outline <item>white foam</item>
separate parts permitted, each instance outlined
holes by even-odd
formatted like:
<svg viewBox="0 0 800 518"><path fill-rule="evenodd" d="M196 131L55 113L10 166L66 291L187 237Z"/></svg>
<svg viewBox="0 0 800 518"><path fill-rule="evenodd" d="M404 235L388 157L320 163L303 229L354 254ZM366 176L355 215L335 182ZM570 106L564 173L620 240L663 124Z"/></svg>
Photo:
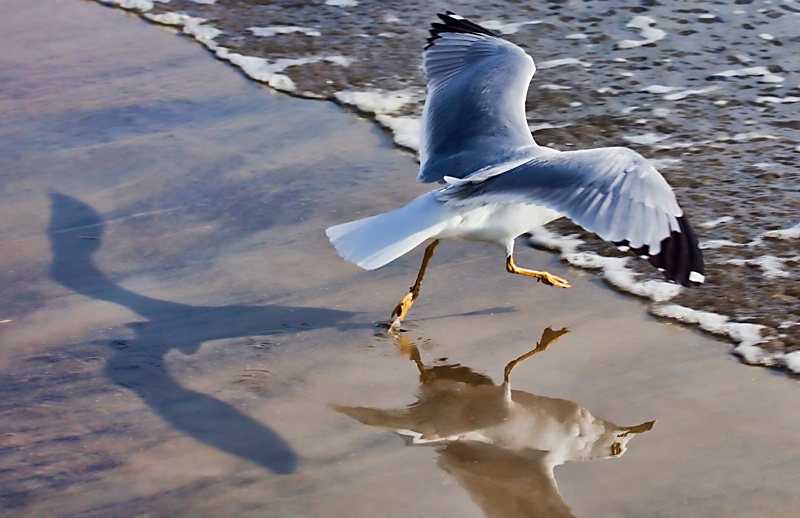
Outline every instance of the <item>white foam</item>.
<svg viewBox="0 0 800 518"><path fill-rule="evenodd" d="M192 17L184 14L172 13L153 14L146 13L141 16L149 20L159 24L179 27L183 33L193 37L197 41L215 52L220 48L214 41L216 37L223 33L222 31L210 25L206 25L207 19Z"/></svg>
<svg viewBox="0 0 800 518"><path fill-rule="evenodd" d="M327 62L328 62L344 67L348 67L353 63L353 59L346 56L336 55L330 55L332 56L327 56L322 59Z"/></svg>
<svg viewBox="0 0 800 518"><path fill-rule="evenodd" d="M597 269L602 270L603 278L612 285L623 291L658 302L670 300L682 291L682 286L660 280L639 280L637 275L628 265L630 257L606 257L593 252L580 252L576 250L584 242L573 235L569 236L561 236L546 229L538 229L529 240L532 244L560 252L560 257L571 265L585 269Z"/></svg>
<svg viewBox="0 0 800 518"><path fill-rule="evenodd" d="M783 104L794 103L800 102L800 97L792 96L783 97L767 96L760 96L756 98L755 102L760 104L767 103Z"/></svg>
<svg viewBox="0 0 800 518"><path fill-rule="evenodd" d="M760 36L758 37L767 41L771 41L775 39L774 36L771 35L767 33L761 33L757 36Z"/></svg>
<svg viewBox="0 0 800 518"><path fill-rule="evenodd" d="M107 5L117 6L124 9L140 11L141 12L146 12L152 10L155 2L160 1L158 0L100 0L100 2ZM160 0L161 3L168 3L170 0Z"/></svg>
<svg viewBox="0 0 800 518"><path fill-rule="evenodd" d="M552 84L544 84L539 86L540 89L547 90L570 90L573 89L569 86L560 85Z"/></svg>
<svg viewBox="0 0 800 518"><path fill-rule="evenodd" d="M550 60L537 63L537 68L542 69L547 69L567 65L579 65L585 68L589 68L593 65L590 63L581 61L576 58L562 58L560 59Z"/></svg>
<svg viewBox="0 0 800 518"><path fill-rule="evenodd" d="M768 231L757 237L747 244L748 247L756 247L762 245L765 239L780 239L784 240L800 238L800 222L798 224L787 229L783 229Z"/></svg>
<svg viewBox="0 0 800 518"><path fill-rule="evenodd" d="M412 103L418 99L410 90L393 91L372 90L368 91L345 91L334 93L335 98L344 104L356 107L361 111L378 115L382 114L391 115L398 114L401 108Z"/></svg>
<svg viewBox="0 0 800 518"><path fill-rule="evenodd" d="M497 20L487 20L479 23L484 27L490 30L499 32L502 34L515 34L522 27L528 25L534 25L542 23L541 21L531 21L512 23L503 23Z"/></svg>
<svg viewBox="0 0 800 518"><path fill-rule="evenodd" d="M768 83L778 83L782 82L786 79L770 72L767 67L761 66L750 67L728 70L711 74L714 76L725 77L730 78L735 77L762 76L761 82Z"/></svg>
<svg viewBox="0 0 800 518"><path fill-rule="evenodd" d="M188 17L183 24L182 32L193 37L196 40L212 50L218 49L219 47L213 40L222 33L222 31L212 26L205 24L206 20L201 18L194 18Z"/></svg>
<svg viewBox="0 0 800 518"><path fill-rule="evenodd" d="M530 239L530 243L536 246L540 246L547 249L560 252L562 256L577 253L578 247L585 242L574 235L563 236L543 228L536 231ZM600 266L594 267L599 268Z"/></svg>
<svg viewBox="0 0 800 518"><path fill-rule="evenodd" d="M273 60L250 56L246 56L231 52L227 49L220 47L217 51L217 56L228 61L242 69L247 75L256 80L264 83L277 90L289 92L296 92L296 86L290 78L281 72L290 67L325 61L344 66L349 65L349 59L341 56L315 56L295 58L281 58Z"/></svg>
<svg viewBox="0 0 800 518"><path fill-rule="evenodd" d="M681 159L671 158L663 158L661 159L649 159L649 161L656 169L661 170L668 169L677 165L683 161Z"/></svg>
<svg viewBox="0 0 800 518"><path fill-rule="evenodd" d="M786 367L793 372L800 373L800 351L795 351L790 353L783 355L783 361Z"/></svg>
<svg viewBox="0 0 800 518"><path fill-rule="evenodd" d="M709 87L697 89L688 89L678 92L668 94L664 95L664 99L669 101L680 100L693 95L700 95L712 92L717 90L720 88L717 86L709 86Z"/></svg>
<svg viewBox="0 0 800 518"><path fill-rule="evenodd" d="M303 27L295 26L270 26L266 27L250 27L248 30L252 32L256 36L265 37L269 37L280 34L302 33L302 34L313 37L317 37L321 36L320 31Z"/></svg>
<svg viewBox="0 0 800 518"><path fill-rule="evenodd" d="M565 39L576 40L583 40L588 38L588 35L581 33L573 33L566 36L565 35Z"/></svg>
<svg viewBox="0 0 800 518"><path fill-rule="evenodd" d="M779 138L776 136L759 132L746 132L733 135L733 136L729 138L735 141L742 142L756 140L761 140L765 139L772 140ZM723 137L721 137L716 140L727 140Z"/></svg>
<svg viewBox="0 0 800 518"><path fill-rule="evenodd" d="M740 266L749 265L757 267L763 272L765 278L770 279L790 277L790 274L784 269L786 261L795 261L800 260L800 256L792 258L782 258L771 255L763 255L753 259L730 259L725 263Z"/></svg>
<svg viewBox="0 0 800 518"><path fill-rule="evenodd" d="M652 111L653 115L657 117L661 117L663 118L667 117L672 113L672 109L662 108L654 108Z"/></svg>
<svg viewBox="0 0 800 518"><path fill-rule="evenodd" d="M394 141L400 146L417 151L419 150L420 136L420 118L413 116L401 116L397 115L403 107L416 101L419 97L409 90L389 92L378 90L370 91L351 91L337 92L334 96L343 104L353 106L363 112L373 114L377 122L392 132Z"/></svg>
<svg viewBox="0 0 800 518"><path fill-rule="evenodd" d="M635 135L621 136L625 140L636 144L645 145L649 145L654 144L669 138L667 135L660 135L648 132L642 135Z"/></svg>
<svg viewBox="0 0 800 518"><path fill-rule="evenodd" d="M757 324L733 322L726 316L715 313L696 310L676 304L663 304L681 292L682 286L658 280L639 281L636 274L626 265L630 258L615 258L602 256L593 252L578 252L577 248L583 241L573 236L560 236L546 229L539 229L531 239L532 243L553 250L561 252L561 258L574 266L586 269L601 269L604 279L619 289L651 300L656 303L649 309L653 315L695 325L708 332L730 338L737 344L733 351L749 364L785 367L800 374L800 351L786 354L768 352L757 345L768 341L761 335L766 326ZM695 274L693 280L699 281L699 274ZM800 256L794 259L800 261Z"/></svg>
<svg viewBox="0 0 800 518"><path fill-rule="evenodd" d="M740 247L745 245L728 240L722 239L717 240L708 240L700 241L698 247L703 250L710 249L717 249L727 247Z"/></svg>
<svg viewBox="0 0 800 518"><path fill-rule="evenodd" d="M545 123L541 123L539 124L529 124L529 129L531 133L535 133L542 130L551 129L556 129L568 127L572 124L568 123L555 124Z"/></svg>
<svg viewBox="0 0 800 518"><path fill-rule="evenodd" d="M760 333L766 327L758 324L731 322L728 317L715 313L696 310L676 304L669 304L665 305L658 305L651 308L651 313L657 316L676 320L686 323L699 325L702 330L715 334L729 337L738 343L737 348L741 347L746 348L767 341ZM759 347L755 349L764 352Z"/></svg>
<svg viewBox="0 0 800 518"><path fill-rule="evenodd" d="M800 238L800 222L791 228L785 229L768 231L763 234L763 238L778 239L795 239Z"/></svg>
<svg viewBox="0 0 800 518"><path fill-rule="evenodd" d="M663 94L677 90L680 90L684 87L680 87L661 85L650 85L639 90L642 92L657 94Z"/></svg>
<svg viewBox="0 0 800 518"><path fill-rule="evenodd" d="M683 87L668 86L662 85L652 85L643 88L639 91L656 94L663 94L663 99L670 101L680 100L693 95L700 95L712 92L717 90L721 87L714 85L698 89L687 89Z"/></svg>
<svg viewBox="0 0 800 518"><path fill-rule="evenodd" d="M420 146L420 118L409 116L393 116L382 114L378 114L376 119L381 125L391 130L393 135L393 140L400 146L416 151L418 151Z"/></svg>
<svg viewBox="0 0 800 518"><path fill-rule="evenodd" d="M635 16L625 27L635 28L640 30L640 35L645 39L641 40L624 40L617 43L617 48L623 49L639 47L645 45L654 43L662 39L666 36L666 32L662 30L652 27L656 22L653 18L646 16Z"/></svg>
<svg viewBox="0 0 800 518"><path fill-rule="evenodd" d="M324 5L328 5L338 7L354 7L358 5L358 0L326 0Z"/></svg>
<svg viewBox="0 0 800 518"><path fill-rule="evenodd" d="M722 217L702 223L700 226L707 229L714 228L720 225L734 220L733 216L722 216Z"/></svg>

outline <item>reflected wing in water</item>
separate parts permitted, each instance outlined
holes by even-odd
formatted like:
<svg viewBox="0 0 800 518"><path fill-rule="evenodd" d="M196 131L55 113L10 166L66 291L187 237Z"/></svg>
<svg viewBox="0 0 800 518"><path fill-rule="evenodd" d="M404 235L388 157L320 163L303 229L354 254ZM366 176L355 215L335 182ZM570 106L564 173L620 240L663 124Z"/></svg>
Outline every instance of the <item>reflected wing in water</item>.
<svg viewBox="0 0 800 518"><path fill-rule="evenodd" d="M547 469L545 452L530 449L514 451L489 444L469 441L450 442L436 450L440 453L436 461L440 467L454 477L469 493L474 502L480 506L487 517L494 518L538 517L557 518L574 516L569 507L560 496L552 470Z"/></svg>

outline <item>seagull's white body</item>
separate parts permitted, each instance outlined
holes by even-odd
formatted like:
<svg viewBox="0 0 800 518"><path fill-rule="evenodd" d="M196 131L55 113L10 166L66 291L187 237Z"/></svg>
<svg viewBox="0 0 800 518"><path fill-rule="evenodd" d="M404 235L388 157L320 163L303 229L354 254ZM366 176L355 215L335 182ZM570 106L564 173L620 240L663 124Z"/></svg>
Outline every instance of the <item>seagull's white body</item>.
<svg viewBox="0 0 800 518"><path fill-rule="evenodd" d="M646 159L631 149L619 147L563 152L537 145L529 131L525 111L526 92L535 71L533 59L517 46L455 14L438 15L444 23L434 23L423 57L423 68L428 79L428 96L423 113L418 181L445 183L441 188L421 196L398 210L328 228L326 233L341 256L368 271L383 266L429 240L462 239L496 243L506 250L509 271L542 278L539 272L517 270L512 261L514 239L564 215L603 238L647 258L669 279L685 285L703 282L703 262L695 237L665 179ZM568 282L549 276L553 283L568 288Z"/></svg>
<svg viewBox="0 0 800 518"><path fill-rule="evenodd" d="M327 234L341 256L364 269L373 270L391 262L431 239L461 239L494 243L504 247L508 255L512 252L515 238L562 216L558 211L541 206L522 203L498 203L477 205L466 210L464 206L454 206L442 203L437 198L435 191L420 196L408 204L396 210L329 228Z"/></svg>

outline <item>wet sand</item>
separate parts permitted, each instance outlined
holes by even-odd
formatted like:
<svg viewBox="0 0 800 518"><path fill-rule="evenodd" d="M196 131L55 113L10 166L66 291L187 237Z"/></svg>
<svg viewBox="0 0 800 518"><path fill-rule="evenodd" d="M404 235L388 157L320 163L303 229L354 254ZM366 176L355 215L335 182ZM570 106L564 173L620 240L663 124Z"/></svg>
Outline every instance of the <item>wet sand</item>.
<svg viewBox="0 0 800 518"><path fill-rule="evenodd" d="M329 103L295 100L254 84L189 41L117 11L75 0L13 1L3 20L1 131L0 252L0 402L0 506L9 516L484 516L530 515L536 503L562 501L579 516L794 516L800 501L794 482L800 473L800 388L797 381L768 370L745 366L726 353L731 345L647 316L644 304L611 291L592 273L570 269L545 252L521 249L517 262L569 278L574 288L560 291L504 273L503 253L487 245L447 243L438 249L420 299L410 313L403 344L375 333L414 278L421 250L377 272L364 272L338 258L322 232L327 225L395 207L428 188L413 183L416 163L373 126ZM511 379L520 401L561 399L622 426L657 420L653 429L632 439L624 456L593 462L570 462L554 468L560 496L534 468L528 450L453 452L431 446L409 446L400 436L337 412L332 404L396 410L417 400L420 371L407 357L416 345L423 369L458 364L472 369L464 388L501 382L506 363L533 348L546 326L572 330L545 352L518 365ZM538 498L520 499L516 509L501 508L486 495L511 491L515 480ZM455 412L444 405L436 416Z"/></svg>

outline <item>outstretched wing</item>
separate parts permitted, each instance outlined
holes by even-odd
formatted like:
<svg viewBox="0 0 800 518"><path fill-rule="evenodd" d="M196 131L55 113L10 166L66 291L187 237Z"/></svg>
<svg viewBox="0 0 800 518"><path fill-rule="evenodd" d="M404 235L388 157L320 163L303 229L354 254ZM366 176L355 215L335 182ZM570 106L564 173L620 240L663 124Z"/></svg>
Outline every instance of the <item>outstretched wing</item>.
<svg viewBox="0 0 800 518"><path fill-rule="evenodd" d="M627 148L604 148L592 150L564 152L537 156L526 162L503 172L497 168L461 179L445 178L450 185L437 192L437 198L443 202L461 204L502 202L519 202L545 206L559 211L584 228L617 245L629 247L640 256L647 256L651 264L663 271L665 276L686 286L703 282L704 265L693 230L684 216L669 185L663 177L644 157Z"/></svg>
<svg viewBox="0 0 800 518"><path fill-rule="evenodd" d="M445 175L461 178L488 165L516 159L520 148L535 146L525 116L525 102L528 86L535 70L533 59L520 48L478 25L452 13L438 15L443 23L433 23L430 30L430 38L423 54L423 68L428 81L428 95L422 116L421 163L418 180L422 182L442 182Z"/></svg>

